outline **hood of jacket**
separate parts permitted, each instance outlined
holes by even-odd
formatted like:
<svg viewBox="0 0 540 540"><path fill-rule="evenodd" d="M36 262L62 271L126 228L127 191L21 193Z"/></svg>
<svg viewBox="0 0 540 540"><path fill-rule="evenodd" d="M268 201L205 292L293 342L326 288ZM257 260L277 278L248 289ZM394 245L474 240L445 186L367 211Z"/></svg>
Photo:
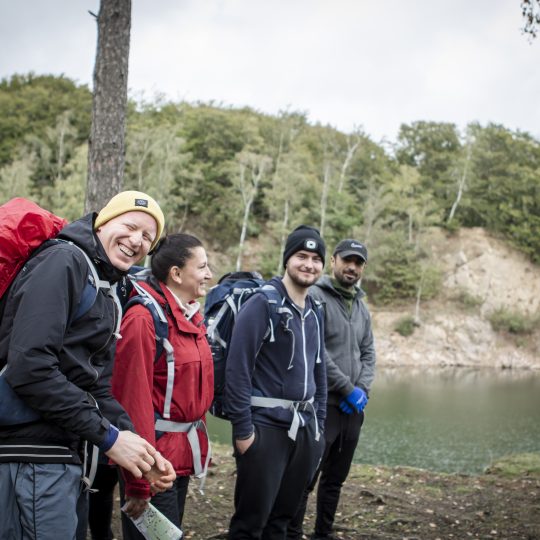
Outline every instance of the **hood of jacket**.
<svg viewBox="0 0 540 540"><path fill-rule="evenodd" d="M84 250L94 263L99 273L100 277L112 283L119 281L127 272L114 267L108 257L103 246L94 231L93 225L98 213L91 213L69 224L60 231L57 238L72 242Z"/></svg>

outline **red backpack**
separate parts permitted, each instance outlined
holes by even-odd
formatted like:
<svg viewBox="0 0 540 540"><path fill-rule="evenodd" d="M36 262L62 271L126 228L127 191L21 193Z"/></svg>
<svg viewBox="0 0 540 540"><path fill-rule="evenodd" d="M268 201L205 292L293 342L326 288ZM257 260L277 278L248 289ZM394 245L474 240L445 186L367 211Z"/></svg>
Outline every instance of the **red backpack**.
<svg viewBox="0 0 540 540"><path fill-rule="evenodd" d="M24 198L14 198L0 207L0 320L3 314L3 302L7 291L21 269L34 252L47 241L55 238L68 222ZM3 376L6 364L0 370L0 427L34 421L40 418L38 413L26 405L13 391ZM74 316L74 321L83 316L93 305L100 288L108 290L110 295L118 305L119 312L121 312L121 307L115 292L109 282L100 279L93 263L81 247L66 241L80 251L88 263L89 272L86 286L84 288ZM116 334L119 329L120 318L117 323ZM0 364L6 359L0 359Z"/></svg>
<svg viewBox="0 0 540 540"><path fill-rule="evenodd" d="M27 261L34 250L41 246L45 241L55 237L68 222L64 219L55 215L39 206L35 203L23 198L14 198L0 207L0 298L4 295L19 271Z"/></svg>

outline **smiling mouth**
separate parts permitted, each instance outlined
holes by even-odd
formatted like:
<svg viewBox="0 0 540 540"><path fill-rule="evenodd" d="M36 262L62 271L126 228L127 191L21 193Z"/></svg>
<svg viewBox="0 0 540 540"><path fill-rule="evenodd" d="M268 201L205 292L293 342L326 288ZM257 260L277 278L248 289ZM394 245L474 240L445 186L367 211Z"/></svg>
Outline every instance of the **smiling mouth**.
<svg viewBox="0 0 540 540"><path fill-rule="evenodd" d="M123 245L119 245L119 248L122 253L128 257L133 257L135 254L136 253Z"/></svg>

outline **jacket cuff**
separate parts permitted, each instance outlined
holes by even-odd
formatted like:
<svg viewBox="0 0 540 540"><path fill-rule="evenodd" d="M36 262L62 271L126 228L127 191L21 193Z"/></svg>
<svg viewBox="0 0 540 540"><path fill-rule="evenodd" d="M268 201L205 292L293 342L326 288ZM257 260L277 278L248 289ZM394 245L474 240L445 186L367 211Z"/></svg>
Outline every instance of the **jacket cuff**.
<svg viewBox="0 0 540 540"><path fill-rule="evenodd" d="M247 424L243 423L241 424L233 425L233 436L234 440L244 440L249 438L254 432L254 427L251 423Z"/></svg>
<svg viewBox="0 0 540 540"><path fill-rule="evenodd" d="M111 448L115 443L117 439L119 434L119 430L114 425L110 424L109 428L104 440L97 447L104 453L111 449Z"/></svg>
<svg viewBox="0 0 540 540"><path fill-rule="evenodd" d="M125 483L125 496L130 497L141 499L150 499L151 495L149 483L145 481L140 481L132 483Z"/></svg>

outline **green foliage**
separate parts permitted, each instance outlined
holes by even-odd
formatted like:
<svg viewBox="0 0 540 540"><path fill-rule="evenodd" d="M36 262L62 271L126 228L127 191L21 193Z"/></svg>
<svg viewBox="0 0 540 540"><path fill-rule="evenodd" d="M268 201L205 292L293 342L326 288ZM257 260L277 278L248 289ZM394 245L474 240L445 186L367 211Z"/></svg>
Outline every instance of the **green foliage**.
<svg viewBox="0 0 540 540"><path fill-rule="evenodd" d="M473 309L478 307L482 305L483 301L480 297L474 295L464 289L459 289L456 294L452 298L453 300L459 303L463 306L468 309Z"/></svg>
<svg viewBox="0 0 540 540"><path fill-rule="evenodd" d="M376 144L359 129L347 135L329 126L310 125L302 112L283 112L276 116L264 115L248 108L236 109L201 103L169 102L157 99L129 103L124 187L146 190L163 205L169 232L184 230L198 235L226 261L236 256L244 224L247 238L244 266L261 269L267 276L282 271L280 260L286 235L300 223L322 227L329 251L344 236L365 241L371 253L365 284L374 303L431 298L440 288L440 276L426 253L425 232L434 225L454 230L461 226L482 226L507 239L540 263L540 142L526 134L510 131L501 126L470 124L464 143L454 124L423 121L401 126L396 148ZM17 75L0 82L0 198L2 202L16 195L27 196L73 220L82 213L86 176L85 152L90 125L91 93L65 77ZM249 180L264 161L264 171L256 190L241 180L241 170ZM246 218L246 199L254 195ZM448 224L450 207L456 211Z"/></svg>
<svg viewBox="0 0 540 540"><path fill-rule="evenodd" d="M63 168L63 174L55 179L54 185L45 187L43 191L43 196L48 202L47 207L53 212L63 217L69 221L77 219L83 215L87 175L87 160L88 148L85 143L74 150L73 157Z"/></svg>
<svg viewBox="0 0 540 540"><path fill-rule="evenodd" d="M34 156L30 153L21 153L20 157L0 168L0 205L15 197L30 197L30 180L34 166Z"/></svg>
<svg viewBox="0 0 540 540"><path fill-rule="evenodd" d="M501 126L491 124L484 128L476 124L469 127L473 138L473 148L470 186L466 194L461 213L461 222L467 226L481 226L502 235L517 247L529 255L533 261L540 262L540 143L527 134L519 132L514 133Z"/></svg>
<svg viewBox="0 0 540 540"><path fill-rule="evenodd" d="M461 145L456 125L449 123L443 123L419 121L408 125L402 125L398 135L398 144L396 154L399 163L417 169L420 176L421 187L432 195L441 210L449 210L455 196L453 177L455 173L455 169L461 150Z"/></svg>
<svg viewBox="0 0 540 540"><path fill-rule="evenodd" d="M402 317L398 320L394 326L394 330L402 336L407 337L411 336L414 332L416 326L415 322L414 317L409 315Z"/></svg>
<svg viewBox="0 0 540 540"><path fill-rule="evenodd" d="M387 304L393 302L409 301L416 298L419 288L421 293L420 298L424 300L434 297L439 292L441 284L441 274L429 261L419 256L414 245L407 242L402 230L396 231L386 231L385 236L380 238L376 244L377 248L373 252L373 256L370 256L369 266L372 270L367 274L363 281L363 286L369 294L375 304Z"/></svg>
<svg viewBox="0 0 540 540"><path fill-rule="evenodd" d="M440 293L442 284L442 273L437 267L430 262L423 261L420 265L421 267L420 273L421 285L421 289L420 300L428 300L436 297Z"/></svg>
<svg viewBox="0 0 540 540"><path fill-rule="evenodd" d="M90 129L91 107L91 94L86 86L77 85L69 79L62 76L58 77L49 75L38 76L31 73L27 75L15 75L8 79L0 80L0 132L2 136L0 140L0 167L10 162L15 158L17 146L24 142L25 137L29 135L40 138L45 137L47 129L54 126L59 116L67 111L71 112L73 125L76 132L76 140L77 144L87 141Z"/></svg>
<svg viewBox="0 0 540 540"><path fill-rule="evenodd" d="M500 332L506 332L519 335L529 335L535 332L540 323L540 313L529 315L518 312L512 311L503 307L496 310L489 315L489 320L494 330Z"/></svg>

